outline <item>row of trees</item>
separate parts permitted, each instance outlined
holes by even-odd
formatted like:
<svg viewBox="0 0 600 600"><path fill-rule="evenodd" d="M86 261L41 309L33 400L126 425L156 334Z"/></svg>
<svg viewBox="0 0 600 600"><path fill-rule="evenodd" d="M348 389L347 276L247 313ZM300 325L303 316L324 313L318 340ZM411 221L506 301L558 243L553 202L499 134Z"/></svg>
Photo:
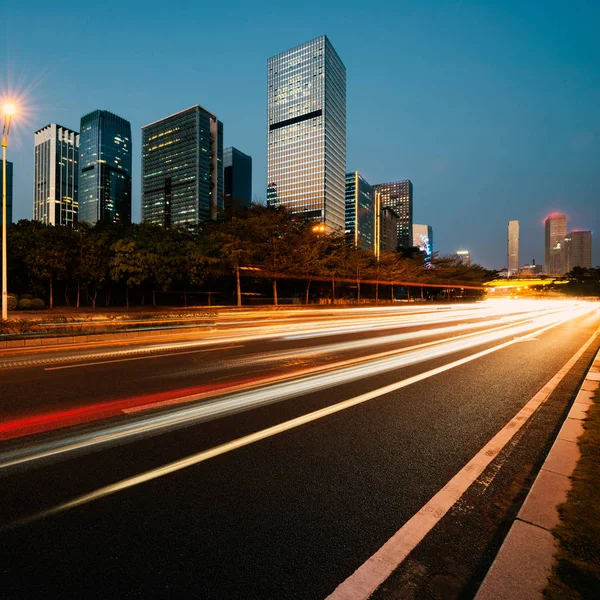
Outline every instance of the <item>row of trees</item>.
<svg viewBox="0 0 600 600"><path fill-rule="evenodd" d="M304 301L308 303L313 281L327 281L331 298L336 299L336 285L351 282L357 300L361 300L361 290L367 281L378 301L381 283L392 287L395 282L409 281L422 284L478 285L496 275L477 265L463 266L453 259L436 257L427 262L422 254L408 257L396 252L383 253L378 260L369 251L358 249L347 243L343 234L315 234L308 223L289 213L285 208L254 205L239 213L234 220L211 222L188 228L165 228L143 224L134 224L127 226L99 224L93 227L81 223L75 228L46 226L34 221L23 220L11 226L8 233L9 263L9 291L43 293L52 307L55 301L57 283L61 286L66 303L88 303L95 307L101 292L107 305L111 303L111 294L124 290L125 302L129 307L131 290L138 290L138 301L145 302L148 291L201 289L209 280L212 289L227 288L233 276L236 302L241 305L244 276L269 280L274 304L278 304L280 281L302 282Z"/></svg>

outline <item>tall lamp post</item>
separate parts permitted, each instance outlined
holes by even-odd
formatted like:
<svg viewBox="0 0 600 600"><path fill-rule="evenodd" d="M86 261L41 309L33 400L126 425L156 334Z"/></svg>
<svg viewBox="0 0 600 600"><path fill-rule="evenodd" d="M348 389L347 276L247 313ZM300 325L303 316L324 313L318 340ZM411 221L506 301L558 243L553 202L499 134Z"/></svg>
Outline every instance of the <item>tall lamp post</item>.
<svg viewBox="0 0 600 600"><path fill-rule="evenodd" d="M3 158L2 201L2 320L7 320L8 316L7 268L7 167L6 148L7 150L11 123L15 109L12 104L8 104L3 107L3 124L1 142Z"/></svg>

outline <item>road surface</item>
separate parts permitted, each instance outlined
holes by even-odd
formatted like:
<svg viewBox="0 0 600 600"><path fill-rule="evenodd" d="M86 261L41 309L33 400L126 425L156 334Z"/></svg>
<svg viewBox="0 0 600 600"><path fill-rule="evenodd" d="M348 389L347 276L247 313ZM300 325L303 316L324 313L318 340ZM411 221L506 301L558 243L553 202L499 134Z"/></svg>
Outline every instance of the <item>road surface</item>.
<svg viewBox="0 0 600 600"><path fill-rule="evenodd" d="M547 451L583 375L599 346L600 312L595 304L571 302L501 301L475 304L351 309L239 316L193 338L0 353L0 479L1 586L6 598L79 597L306 598L455 598L472 596L491 561L521 497Z"/></svg>

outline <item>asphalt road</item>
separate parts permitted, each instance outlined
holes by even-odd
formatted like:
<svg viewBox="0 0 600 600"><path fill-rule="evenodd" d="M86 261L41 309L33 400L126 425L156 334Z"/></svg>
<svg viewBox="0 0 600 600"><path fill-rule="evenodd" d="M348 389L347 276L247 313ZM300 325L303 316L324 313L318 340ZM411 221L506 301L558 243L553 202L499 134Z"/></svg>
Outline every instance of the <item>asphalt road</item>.
<svg viewBox="0 0 600 600"><path fill-rule="evenodd" d="M276 319L256 317L222 326L196 340L106 345L100 348L0 353L0 485L0 570L2 594L6 598L64 597L325 598L360 567L430 501L490 441L583 346L600 326L600 312L592 305L503 302L454 307L337 311ZM594 339L548 398L522 427L376 592L379 598L458 598L472 595L491 560L518 502L544 456L600 340Z"/></svg>

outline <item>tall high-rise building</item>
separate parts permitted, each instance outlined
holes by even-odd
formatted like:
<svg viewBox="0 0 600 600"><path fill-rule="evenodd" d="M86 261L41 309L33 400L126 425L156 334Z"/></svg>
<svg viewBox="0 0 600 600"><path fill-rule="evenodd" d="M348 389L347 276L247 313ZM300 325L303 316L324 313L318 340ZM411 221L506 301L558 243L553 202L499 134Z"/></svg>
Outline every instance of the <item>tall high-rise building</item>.
<svg viewBox="0 0 600 600"><path fill-rule="evenodd" d="M252 158L232 146L224 149L223 153L224 177L224 199L225 209L227 213L235 214L236 210L250 205L252 198Z"/></svg>
<svg viewBox="0 0 600 600"><path fill-rule="evenodd" d="M223 175L223 125L215 115L197 105L142 127L142 221L165 226L194 224L216 218L218 212L223 209L224 180Z"/></svg>
<svg viewBox="0 0 600 600"><path fill-rule="evenodd" d="M592 268L592 231L573 231L567 234L564 240L564 244L563 271L566 273L570 271L575 267Z"/></svg>
<svg viewBox="0 0 600 600"><path fill-rule="evenodd" d="M389 206L380 208L380 252L393 252L398 250L398 225L399 219L397 214L393 208Z"/></svg>
<svg viewBox="0 0 600 600"><path fill-rule="evenodd" d="M95 110L81 118L80 138L79 203L79 220L92 224L98 221L131 223L131 179L132 163L131 140L131 127L128 121L114 114L104 110Z"/></svg>
<svg viewBox="0 0 600 600"><path fill-rule="evenodd" d="M375 190L380 193L381 199L381 207L392 207L398 216L398 246L406 248L413 246L412 234L413 216L413 186L411 180L402 180L393 182L374 185Z"/></svg>
<svg viewBox="0 0 600 600"><path fill-rule="evenodd" d="M508 276L516 275L520 269L519 260L519 224L518 220L508 221L507 240L507 262Z"/></svg>
<svg viewBox="0 0 600 600"><path fill-rule="evenodd" d="M76 223L78 219L79 144L79 133L56 124L50 124L35 132L34 139L34 180L33 219L46 224L68 226Z"/></svg>
<svg viewBox="0 0 600 600"><path fill-rule="evenodd" d="M545 273L550 274L562 274L563 270L562 261L562 246L564 243L564 239L567 233L567 215L553 212L545 221Z"/></svg>
<svg viewBox="0 0 600 600"><path fill-rule="evenodd" d="M267 198L268 204L283 204L292 212L325 225L327 230L343 230L345 221L346 106L346 69L327 37L321 36L268 59L268 123Z"/></svg>
<svg viewBox="0 0 600 600"><path fill-rule="evenodd" d="M418 248L423 252L424 252L427 258L431 258L433 251L433 232L431 226L424 224L413 224L412 231L413 245Z"/></svg>
<svg viewBox="0 0 600 600"><path fill-rule="evenodd" d="M375 252L375 236L376 216L375 193L372 186L357 172L346 174L345 193L345 229L346 237L354 246Z"/></svg>
<svg viewBox="0 0 600 600"><path fill-rule="evenodd" d="M7 160L6 165L6 180L7 200L6 204L7 226L12 222L13 196L13 163ZM0 160L0 228L2 225L2 207L1 205L2 201L3 169Z"/></svg>

